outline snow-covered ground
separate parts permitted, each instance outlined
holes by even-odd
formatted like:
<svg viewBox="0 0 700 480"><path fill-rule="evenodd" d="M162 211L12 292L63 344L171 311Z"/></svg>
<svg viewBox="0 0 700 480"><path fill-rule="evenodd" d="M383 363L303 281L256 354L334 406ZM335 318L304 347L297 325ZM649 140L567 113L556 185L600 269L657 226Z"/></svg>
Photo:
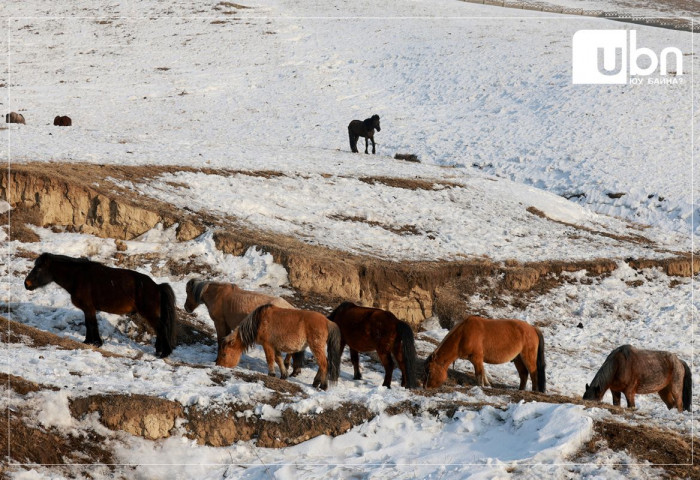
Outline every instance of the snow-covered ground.
<svg viewBox="0 0 700 480"><path fill-rule="evenodd" d="M1 107L23 113L28 123L0 132L11 162L72 161L122 165L153 164L283 172L281 177L187 173L165 174L150 182L135 182L128 186L173 204L233 215L257 227L274 230L333 247L396 259L450 258L485 255L497 260L653 256L635 245L587 236L525 212L532 205L555 219L594 229L630 234L629 223L637 223L643 234L668 250L691 251L700 232L697 196L700 174L692 166L691 34L584 18L540 14L451 1L342 2L257 0L245 9L219 1L100 3L71 0L49 5L35 0L0 5L0 66ZM454 418L387 416L385 407L403 401L444 402L485 400L480 389L426 398L399 388L380 388L382 372L366 365L364 381L355 383L345 362L339 384L327 392L311 390L312 369L293 380L309 396L292 404L297 411L312 412L349 400L371 406L377 418L334 439L322 437L288 449L264 450L249 442L218 449L193 445L181 436L157 443L130 438L115 445L119 462L144 464L135 472L143 478L281 478L365 475L374 478L501 478L509 475L541 477L542 469L554 477L578 474L592 478L622 476L609 464L634 462L621 453L603 452L586 465L565 465L592 434L592 420L610 416L606 411L575 406L501 401L504 409L460 410ZM689 279L670 279L656 271L635 272L622 263L610 277L591 280L578 273L522 311L475 296L469 304L488 309L493 316L517 317L541 324L547 341L549 391L578 397L612 348L622 343L673 351L693 361L693 318L697 318L696 288ZM215 347L202 345L177 347L171 359L208 368L174 367L152 357L153 349L129 339L130 323L120 316L99 314L105 348L127 358L105 358L92 351L38 350L6 344L2 371L63 388L61 392L32 395L39 423L65 429L77 428L67 411L67 397L102 392L148 393L189 405L210 405L235 399L263 404L270 390L232 378L220 385L210 380ZM685 53L683 82L670 85L583 86L571 84L571 37L576 30L637 29L640 45L656 50L675 45ZM158 229L128 243L127 253L167 252L169 258L186 261L193 256L219 279L277 294L289 293L285 270L255 248L239 258L217 252L210 232L190 242L176 243L173 231ZM81 314L58 286L27 292L21 284L32 262L9 253L0 264L1 302L13 319L81 341L84 336ZM9 252L21 249L84 255L113 265L116 246L112 240L39 229L40 244L7 243L6 229L0 231ZM692 414L668 411L655 395L637 397L638 410L623 420L667 427L687 435L694 429ZM375 157L349 154L346 123L377 113L383 118ZM362 182L359 177L425 178L460 185L432 190L409 190ZM172 285L181 306L187 278L170 278L157 260L139 270ZM515 385L517 376L512 365L486 367L495 381ZM266 372L259 347L245 356L239 368ZM54 115L70 114L75 126L65 129L51 126ZM396 152L418 154L421 165L392 160ZM627 466L626 476L656 475L649 467ZM45 478L51 470L39 467L16 478ZM411 224L419 234L397 236L389 230ZM425 334L439 340L447 333L435 325ZM417 345L423 356L434 347L424 340ZM196 311L198 322L211 323L202 307ZM473 371L466 361L457 361L456 369Z"/></svg>

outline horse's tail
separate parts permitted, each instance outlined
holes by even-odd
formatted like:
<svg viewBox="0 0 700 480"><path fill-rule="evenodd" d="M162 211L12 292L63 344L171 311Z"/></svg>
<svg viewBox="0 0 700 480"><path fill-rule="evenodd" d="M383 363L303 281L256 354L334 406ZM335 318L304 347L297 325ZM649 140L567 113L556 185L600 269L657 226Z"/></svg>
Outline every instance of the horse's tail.
<svg viewBox="0 0 700 480"><path fill-rule="evenodd" d="M359 137L355 134L353 132L352 127L351 129L352 124L352 122L348 127L348 131L350 147L352 152L357 152L357 142Z"/></svg>
<svg viewBox="0 0 700 480"><path fill-rule="evenodd" d="M543 334L539 328L535 327L538 337L538 344L536 364L537 371L538 385L537 384L538 391L544 393L546 390L546 376L545 369L546 365L545 358L545 346Z"/></svg>
<svg viewBox="0 0 700 480"><path fill-rule="evenodd" d="M414 335L410 326L405 322L399 320L397 323L397 332L401 345L405 366L405 386L410 389L417 388L418 384L416 374L416 370L417 357L415 347Z"/></svg>
<svg viewBox="0 0 700 480"><path fill-rule="evenodd" d="M340 348L341 342L341 335L339 327L332 321L328 320L327 356L328 372L328 381L332 383L336 383L339 377L340 372L341 352Z"/></svg>
<svg viewBox="0 0 700 480"><path fill-rule="evenodd" d="M161 344L162 352L161 357L164 358L168 356L177 345L177 333L175 301L175 296L171 287L168 283L158 284L160 295L160 320L158 334L163 336Z"/></svg>
<svg viewBox="0 0 700 480"><path fill-rule="evenodd" d="M680 360L683 365L684 369L683 386L682 397L683 409L687 411L691 411L692 407L692 376L691 371L688 365L684 360Z"/></svg>

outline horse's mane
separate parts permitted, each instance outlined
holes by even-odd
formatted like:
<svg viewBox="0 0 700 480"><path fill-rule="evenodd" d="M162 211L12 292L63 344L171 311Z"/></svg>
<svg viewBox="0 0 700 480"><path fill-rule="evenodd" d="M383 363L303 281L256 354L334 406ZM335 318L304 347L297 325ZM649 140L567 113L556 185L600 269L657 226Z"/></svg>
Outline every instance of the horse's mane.
<svg viewBox="0 0 700 480"><path fill-rule="evenodd" d="M630 359L632 345L623 345L613 350L608 356L596 374L590 385L592 387L597 387L601 390L606 389L616 371L618 365L617 362L618 353L624 355L625 359Z"/></svg>
<svg viewBox="0 0 700 480"><path fill-rule="evenodd" d="M257 308L246 317L241 323L238 328L240 338L243 345L244 351L247 351L256 341L257 336L262 316L265 310L273 306L270 304L266 304Z"/></svg>
<svg viewBox="0 0 700 480"><path fill-rule="evenodd" d="M92 263L99 264L99 262L95 262L91 260L86 257L79 257L77 258L64 255L47 253L46 252L41 254L39 258L43 257L47 257L54 261L64 262L69 263Z"/></svg>
<svg viewBox="0 0 700 480"><path fill-rule="evenodd" d="M335 308L327 318L331 320L333 320L335 317L337 315L349 308L357 306L352 302L348 301L344 301L344 302L339 305L339 306Z"/></svg>
<svg viewBox="0 0 700 480"><path fill-rule="evenodd" d="M375 119L378 120L379 120L379 116L375 114L371 117L364 120L363 119L363 124L368 128L373 128L373 126Z"/></svg>
<svg viewBox="0 0 700 480"><path fill-rule="evenodd" d="M204 288L207 285L212 282L204 281L200 281L194 280L192 288L192 292L194 299L195 304L199 305L202 301L201 300L201 295Z"/></svg>

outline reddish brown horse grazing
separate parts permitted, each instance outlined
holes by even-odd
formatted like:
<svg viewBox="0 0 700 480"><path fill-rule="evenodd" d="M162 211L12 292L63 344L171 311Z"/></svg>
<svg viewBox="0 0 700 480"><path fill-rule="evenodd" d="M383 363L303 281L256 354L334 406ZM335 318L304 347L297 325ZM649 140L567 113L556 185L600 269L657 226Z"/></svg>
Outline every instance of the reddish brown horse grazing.
<svg viewBox="0 0 700 480"><path fill-rule="evenodd" d="M545 372L544 341L541 331L536 327L520 320L502 319L487 319L476 316L469 316L451 330L436 349L425 361L425 388L437 388L447 379L447 368L456 358L466 358L474 365L475 375L480 386L490 385L484 369L484 363L499 364L513 361L520 377L520 390L525 389L529 372L533 391L545 392L546 387Z"/></svg>
<svg viewBox="0 0 700 480"><path fill-rule="evenodd" d="M689 366L672 353L663 351L647 350L640 350L628 345L623 345L612 351L596 374L590 386L587 383L583 399L600 401L608 389L612 391L613 405L620 406L621 394L624 393L628 407L635 408L634 398L636 393L644 394L657 392L669 410L675 406L680 413L684 410L691 411L692 399L692 378Z"/></svg>
<svg viewBox="0 0 700 480"><path fill-rule="evenodd" d="M56 126L72 126L72 121L70 117L66 116L56 116L54 119L53 125Z"/></svg>
<svg viewBox="0 0 700 480"><path fill-rule="evenodd" d="M202 303L206 306L210 317L214 323L217 335L218 350L217 355L221 350L221 344L224 338L243 321L243 319L260 306L267 304L272 304L282 308L294 308L291 304L281 298L250 291L244 290L233 284L190 279L186 285L186 291L187 297L183 308L190 314ZM291 377L300 374L305 352L301 351L294 355L294 367ZM284 362L287 368L290 364L290 358L288 355Z"/></svg>
<svg viewBox="0 0 700 480"><path fill-rule="evenodd" d="M359 352L367 352L376 351L385 370L385 375L383 386L390 387L394 365L392 354L399 364L402 375L401 385L407 388L416 388L417 384L415 371L416 357L413 332L408 324L398 319L390 312L381 309L358 306L350 302L344 302L333 311L328 318L339 326L341 333L341 353L347 343L350 349L351 360L354 368L354 379L358 380L362 378L359 367Z"/></svg>
<svg viewBox="0 0 700 480"><path fill-rule="evenodd" d="M113 268L85 259L43 253L36 259L34 267L25 280L25 289L32 290L42 287L54 281L70 294L72 303L85 313L86 337L84 343L101 346L103 342L99 334L96 312L100 311L116 314L140 313L157 332L156 345L156 354L162 358L167 357L176 346L175 299L172 288L167 284L157 284L146 275L130 270Z"/></svg>
<svg viewBox="0 0 700 480"><path fill-rule="evenodd" d="M274 366L276 362L281 372L281 378L287 378L287 367L282 363L281 352L301 352L308 346L315 357L319 367L312 386L326 390L329 382L335 383L339 375L340 353L340 332L337 325L320 313L304 310L280 308L269 304L257 308L230 334L223 340L221 350L216 362L218 366L234 367L238 364L242 353L246 351L255 343L262 345L267 360L269 376L275 376Z"/></svg>

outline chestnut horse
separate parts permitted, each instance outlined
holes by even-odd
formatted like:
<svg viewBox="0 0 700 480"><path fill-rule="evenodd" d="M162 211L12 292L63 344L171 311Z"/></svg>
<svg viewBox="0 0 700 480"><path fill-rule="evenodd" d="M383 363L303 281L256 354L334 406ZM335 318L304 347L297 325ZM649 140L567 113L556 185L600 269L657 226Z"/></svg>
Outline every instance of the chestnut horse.
<svg viewBox="0 0 700 480"><path fill-rule="evenodd" d="M267 304L271 304L284 308L296 308L284 299L256 292L244 290L233 284L190 279L186 285L186 291L187 297L183 308L190 314L202 303L206 306L210 317L214 323L217 336L217 355L221 354L221 344L224 338L243 321L243 319L258 307ZM300 372L305 352L301 351L294 356L294 368L291 376L297 376ZM289 355L285 360L285 365L289 367L290 361Z"/></svg>
<svg viewBox="0 0 700 480"><path fill-rule="evenodd" d="M600 401L608 389L612 391L613 405L620 406L621 394L624 393L628 407L635 408L634 398L636 393L644 394L657 392L669 410L675 406L680 413L684 410L691 411L692 399L692 378L690 369L686 362L681 360L673 353L662 351L636 349L630 345L622 345L611 352L595 376L590 386L587 383L583 399Z"/></svg>
<svg viewBox="0 0 700 480"><path fill-rule="evenodd" d="M340 331L337 325L320 313L305 310L282 308L268 304L259 307L246 317L236 329L224 339L216 365L234 368L239 362L242 353L246 351L255 343L262 345L268 366L268 375L275 376L274 364L277 363L283 379L287 378L287 369L282 361L281 352L289 353L302 351L308 346L315 357L319 367L313 382L314 387L320 386L323 390L327 389L329 381L335 383L339 376L340 352Z"/></svg>
<svg viewBox="0 0 700 480"><path fill-rule="evenodd" d="M368 141L371 140L373 148L371 153L375 154L376 152L374 137L374 129L378 132L381 131L380 122L380 117L376 114L362 121L358 120L352 120L348 126L349 139L352 152L358 153L357 144L359 137L365 137L365 153L368 154Z"/></svg>
<svg viewBox="0 0 700 480"><path fill-rule="evenodd" d="M446 380L448 367L456 358L467 358L473 365L479 386L490 385L484 369L484 363L499 364L513 361L520 377L520 390L525 389L529 372L533 391L545 392L546 387L545 372L544 341L542 333L538 328L523 321L510 319L487 319L476 316L469 316L450 331L433 353L429 355L425 362L425 388L437 388Z"/></svg>
<svg viewBox="0 0 700 480"><path fill-rule="evenodd" d="M168 283L156 284L149 276L127 269L111 268L84 258L75 258L47 253L43 253L36 259L34 267L26 278L24 284L26 289L33 290L55 282L70 294L73 305L82 310L85 316L86 336L84 343L100 347L103 343L99 333L96 312L100 311L116 314L140 313L157 332L155 347L157 357L166 358L176 346L175 297L172 289Z"/></svg>
<svg viewBox="0 0 700 480"><path fill-rule="evenodd" d="M328 318L337 324L341 332L341 353L347 343L349 347L351 359L354 369L354 379L359 381L362 377L359 367L359 357L358 352L365 352L376 351L385 370L385 376L383 386L390 388L394 366L392 354L399 364L402 375L401 385L407 388L416 388L417 384L415 371L416 355L413 331L408 324L396 318L391 312L375 308L358 306L350 302L344 302L331 313Z"/></svg>

